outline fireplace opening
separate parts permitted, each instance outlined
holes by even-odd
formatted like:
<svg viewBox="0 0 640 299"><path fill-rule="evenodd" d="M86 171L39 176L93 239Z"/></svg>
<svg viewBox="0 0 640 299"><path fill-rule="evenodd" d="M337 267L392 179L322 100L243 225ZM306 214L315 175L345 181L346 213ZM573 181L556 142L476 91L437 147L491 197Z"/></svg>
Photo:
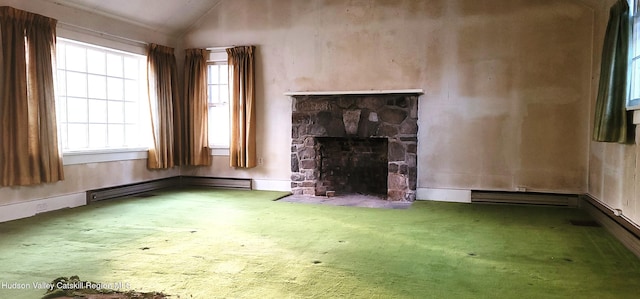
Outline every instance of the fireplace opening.
<svg viewBox="0 0 640 299"><path fill-rule="evenodd" d="M336 195L347 194L360 194L381 196L386 197L387 193L388 167L388 138L315 137L316 163L319 176L316 185L316 195L325 195L327 191L335 191Z"/></svg>

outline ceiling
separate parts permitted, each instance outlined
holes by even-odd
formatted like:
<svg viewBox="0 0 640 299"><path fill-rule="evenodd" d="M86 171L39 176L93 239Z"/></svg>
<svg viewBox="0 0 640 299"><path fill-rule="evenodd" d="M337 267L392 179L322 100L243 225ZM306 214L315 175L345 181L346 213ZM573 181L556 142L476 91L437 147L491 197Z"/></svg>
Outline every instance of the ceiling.
<svg viewBox="0 0 640 299"><path fill-rule="evenodd" d="M92 12L101 15L120 20L141 26L160 32L175 36L185 32L202 17L223 0L43 0L56 4ZM602 5L602 0L573 0L584 4L593 8Z"/></svg>
<svg viewBox="0 0 640 299"><path fill-rule="evenodd" d="M214 7L222 0L107 0L46 0L46 1L87 11L128 22L161 32L173 35L182 33Z"/></svg>

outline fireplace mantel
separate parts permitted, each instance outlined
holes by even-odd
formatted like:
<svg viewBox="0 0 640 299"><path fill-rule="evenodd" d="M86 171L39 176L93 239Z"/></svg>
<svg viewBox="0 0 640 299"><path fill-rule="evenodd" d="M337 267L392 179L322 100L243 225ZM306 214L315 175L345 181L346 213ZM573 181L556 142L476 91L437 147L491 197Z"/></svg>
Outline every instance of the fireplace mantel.
<svg viewBox="0 0 640 299"><path fill-rule="evenodd" d="M285 92L284 95L289 96L313 96L317 95L321 96L326 95L371 95L394 94L416 94L420 95L425 93L423 89L394 89L392 90L360 90L338 91L295 91Z"/></svg>

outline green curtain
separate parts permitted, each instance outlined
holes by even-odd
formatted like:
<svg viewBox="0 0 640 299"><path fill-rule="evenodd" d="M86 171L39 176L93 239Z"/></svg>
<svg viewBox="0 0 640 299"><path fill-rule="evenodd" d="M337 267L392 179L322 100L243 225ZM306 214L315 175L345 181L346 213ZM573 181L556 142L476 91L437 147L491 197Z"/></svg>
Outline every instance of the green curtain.
<svg viewBox="0 0 640 299"><path fill-rule="evenodd" d="M628 84L627 80L628 70L628 59L630 36L629 7L626 0L618 0L611 8L602 52L600 78L594 121L593 140L601 142L612 142L625 143L629 142L628 133L633 130L628 129L630 119L626 110L626 100L628 96Z"/></svg>

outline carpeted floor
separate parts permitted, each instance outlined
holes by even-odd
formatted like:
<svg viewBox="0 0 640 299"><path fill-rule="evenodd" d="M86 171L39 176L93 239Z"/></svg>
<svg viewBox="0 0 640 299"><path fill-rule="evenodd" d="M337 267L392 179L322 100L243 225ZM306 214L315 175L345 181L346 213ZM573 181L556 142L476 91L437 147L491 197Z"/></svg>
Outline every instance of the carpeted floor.
<svg viewBox="0 0 640 299"><path fill-rule="evenodd" d="M640 260L627 250L601 227L574 225L570 221L590 219L577 209L519 206L479 205L417 201L407 209L379 209L272 201L285 195L279 192L214 190L157 191L152 197L110 200L83 207L48 213L25 219L0 224L0 298L40 298L46 292L33 284L76 275L83 279L126 290L162 292L176 298L620 298L638 298L640 291Z"/></svg>

